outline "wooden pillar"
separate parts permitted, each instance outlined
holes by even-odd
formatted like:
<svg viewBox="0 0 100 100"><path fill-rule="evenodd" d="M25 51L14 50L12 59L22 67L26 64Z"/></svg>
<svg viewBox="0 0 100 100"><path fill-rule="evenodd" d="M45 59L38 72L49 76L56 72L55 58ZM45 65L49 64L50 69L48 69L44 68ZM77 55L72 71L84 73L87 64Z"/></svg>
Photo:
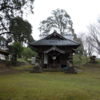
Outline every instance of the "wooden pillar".
<svg viewBox="0 0 100 100"><path fill-rule="evenodd" d="M72 64L73 67L73 53L71 51L70 56L70 61Z"/></svg>
<svg viewBox="0 0 100 100"><path fill-rule="evenodd" d="M61 68L61 54L59 55L60 57L60 70Z"/></svg>
<svg viewBox="0 0 100 100"><path fill-rule="evenodd" d="M49 55L47 53L47 62L48 60L47 66L47 70L49 67Z"/></svg>
<svg viewBox="0 0 100 100"><path fill-rule="evenodd" d="M43 66L43 53L41 53L41 62Z"/></svg>
<svg viewBox="0 0 100 100"><path fill-rule="evenodd" d="M73 54L71 53L70 52L69 60L73 65Z"/></svg>

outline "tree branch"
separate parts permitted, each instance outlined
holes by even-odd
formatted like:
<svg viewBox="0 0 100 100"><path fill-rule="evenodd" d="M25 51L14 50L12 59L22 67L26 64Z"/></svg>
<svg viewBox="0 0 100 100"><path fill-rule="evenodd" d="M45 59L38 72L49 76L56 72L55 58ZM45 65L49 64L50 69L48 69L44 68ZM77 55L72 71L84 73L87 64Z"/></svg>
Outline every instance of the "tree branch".
<svg viewBox="0 0 100 100"><path fill-rule="evenodd" d="M0 34L0 36L7 33L12 33L10 32L4 32Z"/></svg>
<svg viewBox="0 0 100 100"><path fill-rule="evenodd" d="M15 8L10 6L3 6L5 7L1 7L0 10L1 11L8 8L13 9L18 9L20 7Z"/></svg>

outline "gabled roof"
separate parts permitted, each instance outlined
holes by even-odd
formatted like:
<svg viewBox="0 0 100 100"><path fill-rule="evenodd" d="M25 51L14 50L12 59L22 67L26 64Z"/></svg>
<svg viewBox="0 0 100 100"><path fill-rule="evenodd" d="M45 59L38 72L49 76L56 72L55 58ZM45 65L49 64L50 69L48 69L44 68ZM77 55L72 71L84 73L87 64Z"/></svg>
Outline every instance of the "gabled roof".
<svg viewBox="0 0 100 100"><path fill-rule="evenodd" d="M51 51L57 51L64 54L66 52L60 49L55 46L54 46L49 49L43 52L45 53L49 53Z"/></svg>
<svg viewBox="0 0 100 100"><path fill-rule="evenodd" d="M55 30L53 33L44 38L34 42L30 43L31 46L75 46L78 47L81 44L77 43L77 42L69 39L67 39L61 35L57 33ZM58 36L60 37L59 39L50 39L51 36ZM61 38L61 39L60 38Z"/></svg>
<svg viewBox="0 0 100 100"><path fill-rule="evenodd" d="M43 39L47 39L51 37L52 36L57 36L62 39L65 40L66 38L59 34L54 30L54 32Z"/></svg>
<svg viewBox="0 0 100 100"><path fill-rule="evenodd" d="M46 46L44 45L48 46L46 45L51 46L76 46L80 44L71 40L40 40L35 42L30 43L30 45L35 46Z"/></svg>

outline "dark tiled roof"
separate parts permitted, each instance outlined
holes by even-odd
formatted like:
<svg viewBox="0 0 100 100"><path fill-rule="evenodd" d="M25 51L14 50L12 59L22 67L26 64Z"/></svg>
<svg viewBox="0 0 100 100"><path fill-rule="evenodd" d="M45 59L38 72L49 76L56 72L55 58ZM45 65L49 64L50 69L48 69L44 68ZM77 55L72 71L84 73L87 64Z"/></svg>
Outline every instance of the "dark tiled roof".
<svg viewBox="0 0 100 100"><path fill-rule="evenodd" d="M69 40L58 40L60 39L56 40L47 40L43 39L35 42L30 43L30 45L37 46L43 46L41 45L45 46L43 45L54 46L68 46L66 45L70 46L74 46L72 45L78 46L80 44L76 42L68 39Z"/></svg>
<svg viewBox="0 0 100 100"><path fill-rule="evenodd" d="M64 37L60 35L62 34L58 34L58 33L54 31L53 33L40 40L30 43L31 46L77 46L77 48L80 44L74 41L74 40L67 39ZM61 38L59 39L50 39L51 36L58 36Z"/></svg>
<svg viewBox="0 0 100 100"><path fill-rule="evenodd" d="M57 51L64 54L66 52L60 49L55 46L54 46L49 49L43 52L46 53L47 53L53 50L53 51Z"/></svg>

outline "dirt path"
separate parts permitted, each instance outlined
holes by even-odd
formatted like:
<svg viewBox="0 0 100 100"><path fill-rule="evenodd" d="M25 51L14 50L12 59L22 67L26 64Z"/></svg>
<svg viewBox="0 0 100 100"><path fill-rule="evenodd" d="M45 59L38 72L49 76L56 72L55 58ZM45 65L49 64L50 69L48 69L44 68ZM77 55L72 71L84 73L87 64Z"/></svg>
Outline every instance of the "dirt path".
<svg viewBox="0 0 100 100"><path fill-rule="evenodd" d="M83 70L76 68L74 68L75 70L79 72L83 72Z"/></svg>

